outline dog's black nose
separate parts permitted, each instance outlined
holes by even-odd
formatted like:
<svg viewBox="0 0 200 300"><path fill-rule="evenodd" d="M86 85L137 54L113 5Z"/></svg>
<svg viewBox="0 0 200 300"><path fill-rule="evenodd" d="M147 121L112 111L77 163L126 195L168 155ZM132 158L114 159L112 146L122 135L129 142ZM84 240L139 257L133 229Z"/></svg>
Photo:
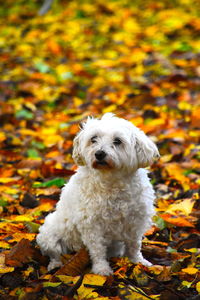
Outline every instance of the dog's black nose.
<svg viewBox="0 0 200 300"><path fill-rule="evenodd" d="M106 156L106 153L104 151L100 150L98 150L95 154L95 156L98 161L102 161Z"/></svg>

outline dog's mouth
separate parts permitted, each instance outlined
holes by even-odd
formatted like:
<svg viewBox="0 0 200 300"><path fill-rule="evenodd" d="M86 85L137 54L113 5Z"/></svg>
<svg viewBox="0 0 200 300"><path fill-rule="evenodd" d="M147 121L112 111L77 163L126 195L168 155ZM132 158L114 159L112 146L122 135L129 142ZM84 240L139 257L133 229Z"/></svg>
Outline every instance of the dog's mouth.
<svg viewBox="0 0 200 300"><path fill-rule="evenodd" d="M113 168L111 166L107 161L103 160L99 161L100 160L95 160L92 165L93 168L96 169L109 169Z"/></svg>

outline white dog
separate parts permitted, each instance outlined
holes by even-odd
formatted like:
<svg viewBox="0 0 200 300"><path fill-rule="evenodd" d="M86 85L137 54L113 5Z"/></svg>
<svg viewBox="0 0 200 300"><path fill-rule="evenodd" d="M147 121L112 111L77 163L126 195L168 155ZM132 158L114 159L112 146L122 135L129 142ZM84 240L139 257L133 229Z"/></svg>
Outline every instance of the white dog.
<svg viewBox="0 0 200 300"><path fill-rule="evenodd" d="M60 255L69 251L77 251L84 246L88 249L92 263L92 272L108 276L112 271L107 260L108 256L124 255L129 257L132 262L140 262L145 265L152 265L142 256L141 249L142 236L150 227L152 223L151 219L154 214L154 192L151 184L147 176L147 171L141 168L150 165L159 154L156 146L145 134L130 122L116 117L112 113L107 113L100 119L89 118L74 140L73 158L79 166L77 172L64 187L55 211L47 216L38 236L37 241L43 253L50 257L50 262L48 270L61 266Z"/></svg>

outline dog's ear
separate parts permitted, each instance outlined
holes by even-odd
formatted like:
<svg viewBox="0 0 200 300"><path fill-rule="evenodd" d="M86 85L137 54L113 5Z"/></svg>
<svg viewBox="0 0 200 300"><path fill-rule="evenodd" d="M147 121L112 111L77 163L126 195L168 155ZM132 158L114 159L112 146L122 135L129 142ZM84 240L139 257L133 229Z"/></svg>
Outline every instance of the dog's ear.
<svg viewBox="0 0 200 300"><path fill-rule="evenodd" d="M72 156L74 160L77 165L81 166L85 165L84 160L81 153L81 148L80 143L81 135L84 133L80 132L74 139L73 144L73 151Z"/></svg>
<svg viewBox="0 0 200 300"><path fill-rule="evenodd" d="M160 157L159 152L156 145L147 137L143 131L139 130L138 131L136 134L136 152L138 163L138 167L141 168L149 166L154 160L159 158Z"/></svg>

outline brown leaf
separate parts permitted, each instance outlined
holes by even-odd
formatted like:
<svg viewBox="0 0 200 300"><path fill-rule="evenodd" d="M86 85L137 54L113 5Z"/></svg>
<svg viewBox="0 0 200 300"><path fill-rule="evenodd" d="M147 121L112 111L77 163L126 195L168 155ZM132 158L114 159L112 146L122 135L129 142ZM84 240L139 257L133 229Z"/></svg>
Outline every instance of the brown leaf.
<svg viewBox="0 0 200 300"><path fill-rule="evenodd" d="M38 199L37 201L36 197L29 193L25 193L23 198L20 204L24 207L29 208L34 208L38 206L39 204Z"/></svg>
<svg viewBox="0 0 200 300"><path fill-rule="evenodd" d="M34 253L34 250L29 240L27 239L22 239L21 241L16 244L6 256L5 259L6 264L15 267L20 267L25 263L29 262L32 258Z"/></svg>
<svg viewBox="0 0 200 300"><path fill-rule="evenodd" d="M16 164L16 168L19 169L36 169L41 167L42 161L37 159L24 159L22 160Z"/></svg>
<svg viewBox="0 0 200 300"><path fill-rule="evenodd" d="M84 248L83 248L77 252L74 256L64 264L64 266L59 269L54 275L59 275L63 274L72 276L76 276L81 274L89 263L89 255L86 249Z"/></svg>
<svg viewBox="0 0 200 300"><path fill-rule="evenodd" d="M167 266L164 266L162 272L158 275L157 279L160 281L162 281L166 282L171 280L171 268Z"/></svg>

